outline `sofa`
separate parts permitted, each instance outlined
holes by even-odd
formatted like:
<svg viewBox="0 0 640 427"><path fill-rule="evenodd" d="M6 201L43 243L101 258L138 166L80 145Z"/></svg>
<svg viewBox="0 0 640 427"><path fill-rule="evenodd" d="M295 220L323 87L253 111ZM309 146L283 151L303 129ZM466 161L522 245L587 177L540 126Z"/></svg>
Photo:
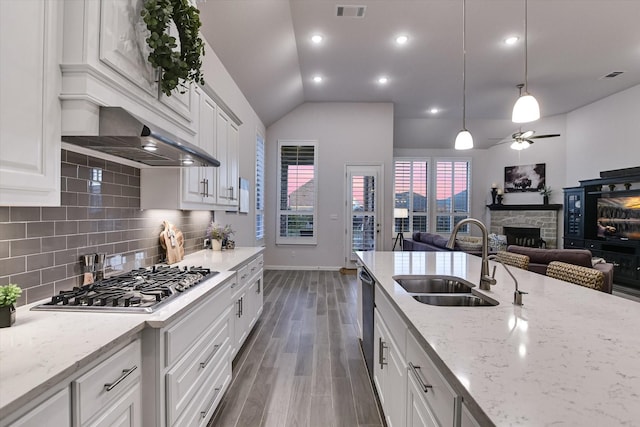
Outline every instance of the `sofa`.
<svg viewBox="0 0 640 427"><path fill-rule="evenodd" d="M541 274L546 275L548 264L554 261L558 261L570 264L586 267L593 268L604 273L604 281L602 289L603 292L611 293L613 286L613 264L609 263L593 263L593 257L591 252L586 249L550 249L534 248L515 245L509 245L506 252L510 252L529 256L529 271L535 272Z"/></svg>
<svg viewBox="0 0 640 427"><path fill-rule="evenodd" d="M446 245L448 241L448 237L445 237L438 234L423 232L414 232L411 239L403 239L403 251L452 251ZM464 251L473 254L481 254L481 237L462 236L456 237L456 243L453 250L456 251Z"/></svg>

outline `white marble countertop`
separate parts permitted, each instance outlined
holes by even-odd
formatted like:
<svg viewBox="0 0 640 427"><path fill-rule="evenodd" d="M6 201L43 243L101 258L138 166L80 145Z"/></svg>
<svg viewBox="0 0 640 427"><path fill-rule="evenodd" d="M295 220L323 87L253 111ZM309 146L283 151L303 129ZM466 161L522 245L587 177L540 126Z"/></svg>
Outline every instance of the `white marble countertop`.
<svg viewBox="0 0 640 427"><path fill-rule="evenodd" d="M265 249L251 247L219 252L204 250L186 256L183 261L174 265L207 267L220 272L151 314L54 311L31 311L30 308L38 303L17 308L16 322L12 327L0 329L0 420L46 390L50 386L58 383L94 361L110 350L127 343L146 327L163 327L198 302L200 298L216 291L217 286L234 274L233 269Z"/></svg>
<svg viewBox="0 0 640 427"><path fill-rule="evenodd" d="M358 256L392 300L412 329L424 339L425 350L446 366L444 374L473 410L479 406L487 417L497 426L545 426L552 425L575 426L640 426L640 303L515 268L509 268L518 280L520 289L529 293L523 296L524 306L513 306L514 282L499 264L496 274L497 284L488 291L476 290L500 302L496 307L442 307L423 304L414 300L392 277L401 274L431 274L457 276L478 285L482 258L459 252L359 252Z"/></svg>

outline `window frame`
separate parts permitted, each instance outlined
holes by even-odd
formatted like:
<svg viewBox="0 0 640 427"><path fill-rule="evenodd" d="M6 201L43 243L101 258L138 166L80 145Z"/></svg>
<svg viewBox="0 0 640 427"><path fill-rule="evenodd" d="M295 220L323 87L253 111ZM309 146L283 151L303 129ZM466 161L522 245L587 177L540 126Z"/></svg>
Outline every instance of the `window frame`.
<svg viewBox="0 0 640 427"><path fill-rule="evenodd" d="M265 159L265 139L261 132L256 132L256 153L255 186L255 234L256 244L260 245L264 243L265 235ZM262 167L260 171L260 163Z"/></svg>
<svg viewBox="0 0 640 427"><path fill-rule="evenodd" d="M455 216L464 216L467 218L471 217L471 195L472 173L472 157L434 157L432 163L432 181L429 185L432 195L430 202L430 206L432 206L430 220L431 232L439 234L451 234L455 225ZM465 212L454 212L455 203L452 203L452 207L449 213L439 213L436 208L437 204L438 167L438 162L448 162L452 163L459 162L466 162L468 170L467 173L467 204L468 210ZM437 220L438 216L449 216L451 225L449 231L437 231ZM467 224L460 229L458 234L469 234L469 228Z"/></svg>
<svg viewBox="0 0 640 427"><path fill-rule="evenodd" d="M277 151L278 155L277 162L277 186L278 196L276 214L276 245L317 245L318 225L318 152L319 143L315 140L278 140L278 146ZM282 162L282 146L313 147L314 152L313 155L313 178L314 182L313 191L313 208L308 211L302 211L306 215L310 215L313 217L312 236L281 236L281 219L282 215L291 215L300 214L301 211L289 210L282 210L280 196L282 193L282 178L281 174Z"/></svg>
<svg viewBox="0 0 640 427"><path fill-rule="evenodd" d="M410 157L402 156L393 158L393 207L396 208L396 162L426 163L427 172L426 176L427 182L427 208L425 213L419 212L416 214L413 210L413 194L414 188L413 183L414 165L411 166L410 202L409 211L409 225L408 229L396 230L396 218L391 218L392 224L391 229L395 235L399 232L414 234L414 216L426 216L427 226L426 231L430 233L443 234L450 234L453 229L454 221L454 216L462 216L471 217L471 213L472 207L471 202L472 180L472 157L437 157L433 156L423 157ZM465 212L453 212L454 205L452 203L452 211L446 214L437 212L437 198L438 170L437 166L439 162L466 162L468 170L467 177L467 204L468 210ZM448 232L437 232L437 218L444 215L451 217L451 222L452 226ZM469 226L464 226L460 231L461 234L469 234Z"/></svg>

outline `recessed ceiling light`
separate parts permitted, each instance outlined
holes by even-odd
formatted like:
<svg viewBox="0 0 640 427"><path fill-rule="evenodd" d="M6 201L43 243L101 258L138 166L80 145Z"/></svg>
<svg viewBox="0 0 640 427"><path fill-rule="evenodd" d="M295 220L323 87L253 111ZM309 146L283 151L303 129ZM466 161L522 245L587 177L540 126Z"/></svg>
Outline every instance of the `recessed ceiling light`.
<svg viewBox="0 0 640 427"><path fill-rule="evenodd" d="M396 38L395 40L397 44L402 45L406 44L408 41L408 36L406 35L401 35L397 37Z"/></svg>
<svg viewBox="0 0 640 427"><path fill-rule="evenodd" d="M157 147L156 145L152 143L148 143L143 146L143 149L147 151L153 152L157 151Z"/></svg>
<svg viewBox="0 0 640 427"><path fill-rule="evenodd" d="M185 165L191 165L195 162L192 159L186 158L182 160L182 164Z"/></svg>
<svg viewBox="0 0 640 427"><path fill-rule="evenodd" d="M322 42L323 40L323 36L319 35L320 34L316 34L311 37L311 41L316 44L318 44Z"/></svg>
<svg viewBox="0 0 640 427"><path fill-rule="evenodd" d="M313 81L316 83L321 83L323 79L321 76L317 75L313 77Z"/></svg>
<svg viewBox="0 0 640 427"><path fill-rule="evenodd" d="M440 112L441 111L437 108L433 107L428 110L428 112L432 114L436 114Z"/></svg>
<svg viewBox="0 0 640 427"><path fill-rule="evenodd" d="M504 40L504 43L508 45L513 45L518 42L519 38L518 36L510 36Z"/></svg>
<svg viewBox="0 0 640 427"><path fill-rule="evenodd" d="M383 77L379 77L377 81L378 81L379 84L387 84L389 80L388 77L382 76Z"/></svg>

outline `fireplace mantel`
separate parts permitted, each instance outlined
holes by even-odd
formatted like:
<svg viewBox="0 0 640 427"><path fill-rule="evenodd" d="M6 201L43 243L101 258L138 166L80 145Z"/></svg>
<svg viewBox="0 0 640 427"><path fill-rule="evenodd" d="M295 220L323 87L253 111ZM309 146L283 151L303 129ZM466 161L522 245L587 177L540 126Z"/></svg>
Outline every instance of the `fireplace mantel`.
<svg viewBox="0 0 640 427"><path fill-rule="evenodd" d="M523 211L542 210L560 211L564 205L560 204L514 204L510 205L506 204L492 204L490 205L485 205L492 211Z"/></svg>

